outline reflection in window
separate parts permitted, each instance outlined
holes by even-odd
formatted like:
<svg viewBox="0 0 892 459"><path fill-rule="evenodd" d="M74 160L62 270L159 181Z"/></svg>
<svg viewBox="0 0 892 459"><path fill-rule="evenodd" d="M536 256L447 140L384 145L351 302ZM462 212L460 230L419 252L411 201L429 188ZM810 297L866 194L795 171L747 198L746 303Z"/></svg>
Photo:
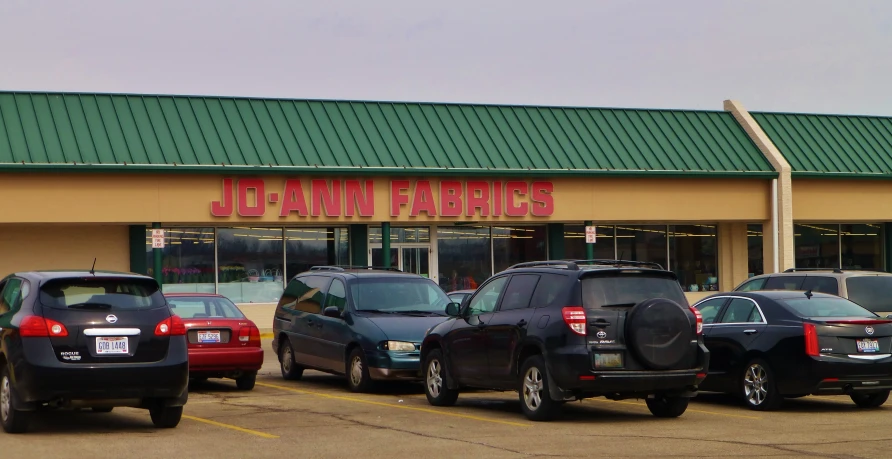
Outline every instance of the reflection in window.
<svg viewBox="0 0 892 459"><path fill-rule="evenodd" d="M748 259L748 277L758 276L764 273L763 250L764 239L763 236L763 225L759 224L748 224L747 229Z"/></svg>
<svg viewBox="0 0 892 459"><path fill-rule="evenodd" d="M391 227L391 243L430 243L430 229L427 227ZM381 227L369 227L369 240L370 244L382 244L381 231Z"/></svg>
<svg viewBox="0 0 892 459"><path fill-rule="evenodd" d="M878 224L852 224L848 225L841 225L841 253L843 269L884 270L883 262L882 227Z"/></svg>
<svg viewBox="0 0 892 459"><path fill-rule="evenodd" d="M162 291L166 293L180 293L184 292L207 293L215 293L214 264L214 228L165 228L165 246L162 250ZM149 276L154 276L154 264L151 234L152 229L146 229L146 264Z"/></svg>
<svg viewBox="0 0 892 459"><path fill-rule="evenodd" d="M585 225L566 225L564 230L565 242L565 254L568 259L586 259ZM616 259L614 240L614 230L613 226L601 225L603 226L596 226L596 241L593 245L593 255L595 259Z"/></svg>
<svg viewBox="0 0 892 459"><path fill-rule="evenodd" d="M546 226L518 226L508 227L498 226L492 228L494 272L500 272L517 263L547 259L546 234Z"/></svg>
<svg viewBox="0 0 892 459"><path fill-rule="evenodd" d="M716 225L700 225L677 225L669 227L671 267L678 277L680 284L685 291L718 291Z"/></svg>
<svg viewBox="0 0 892 459"><path fill-rule="evenodd" d="M492 275L490 232L490 227L470 227L457 226L453 227L437 227L437 249L440 287L448 292L465 289L476 289L481 283Z"/></svg>
<svg viewBox="0 0 892 459"><path fill-rule="evenodd" d="M839 225L833 224L794 224L795 264L797 268L840 268L839 234Z"/></svg>
<svg viewBox="0 0 892 459"><path fill-rule="evenodd" d="M666 268L667 264L667 254L666 225L642 226L620 225L616 227L617 249L617 259L638 261L655 262Z"/></svg>
<svg viewBox="0 0 892 459"><path fill-rule="evenodd" d="M217 233L218 241L218 259L219 293L229 298L236 303L274 303L278 301L284 286L284 272L283 228L245 228L220 228Z"/></svg>
<svg viewBox="0 0 892 459"><path fill-rule="evenodd" d="M286 267L284 275L286 279L291 278L300 273L309 270L312 266L327 265L349 265L348 238L348 231L343 228L330 228L285 228L286 248Z"/></svg>

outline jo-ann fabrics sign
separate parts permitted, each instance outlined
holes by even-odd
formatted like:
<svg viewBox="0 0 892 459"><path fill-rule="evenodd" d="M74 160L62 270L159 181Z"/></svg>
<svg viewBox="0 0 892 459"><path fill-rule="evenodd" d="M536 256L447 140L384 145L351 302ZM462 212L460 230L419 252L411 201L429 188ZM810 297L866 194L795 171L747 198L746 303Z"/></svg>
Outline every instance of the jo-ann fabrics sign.
<svg viewBox="0 0 892 459"><path fill-rule="evenodd" d="M430 180L389 180L389 216L472 217L548 217L554 213L553 183L549 181L486 181ZM226 178L222 184L222 196L211 204L211 214L216 217L261 217L272 211L280 217L300 216L353 217L372 217L376 215L375 180L363 180L315 179L304 181L293 179L286 180L282 188L271 186L262 179L253 178L239 179Z"/></svg>

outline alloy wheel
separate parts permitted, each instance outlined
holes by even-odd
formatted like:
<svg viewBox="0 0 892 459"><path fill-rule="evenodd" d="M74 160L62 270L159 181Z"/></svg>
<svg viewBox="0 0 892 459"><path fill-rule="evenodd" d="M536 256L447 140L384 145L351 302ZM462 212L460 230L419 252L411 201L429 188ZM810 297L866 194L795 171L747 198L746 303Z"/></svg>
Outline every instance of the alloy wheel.
<svg viewBox="0 0 892 459"><path fill-rule="evenodd" d="M9 378L4 376L0 385L0 418L4 423L9 417L11 406L11 398Z"/></svg>
<svg viewBox="0 0 892 459"><path fill-rule="evenodd" d="M441 368L439 360L432 360L429 365L429 367L426 380L428 389L430 395L436 398L440 395L442 384Z"/></svg>
<svg viewBox="0 0 892 459"><path fill-rule="evenodd" d="M768 395L768 377L765 368L758 364L752 364L747 370L744 377L744 394L748 403L754 406L760 406L766 399Z"/></svg>
<svg viewBox="0 0 892 459"><path fill-rule="evenodd" d="M358 386L362 383L363 377L363 370L362 361L359 356L355 356L351 363L351 381L354 386Z"/></svg>
<svg viewBox="0 0 892 459"><path fill-rule="evenodd" d="M535 367L530 367L527 371L524 377L523 390L523 394L524 402L531 411L534 411L540 407L542 402L542 394L543 384L541 372Z"/></svg>

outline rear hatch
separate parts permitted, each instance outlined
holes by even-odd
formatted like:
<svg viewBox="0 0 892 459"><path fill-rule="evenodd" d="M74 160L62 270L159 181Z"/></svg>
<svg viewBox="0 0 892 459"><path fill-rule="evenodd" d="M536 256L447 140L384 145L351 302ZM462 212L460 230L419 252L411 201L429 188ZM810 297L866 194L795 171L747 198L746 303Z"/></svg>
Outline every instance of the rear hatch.
<svg viewBox="0 0 892 459"><path fill-rule="evenodd" d="M592 367L597 370L675 370L696 368L698 364L697 321L677 281L671 273L644 269L596 270L581 277L581 297L587 323L586 334L592 357Z"/></svg>
<svg viewBox="0 0 892 459"><path fill-rule="evenodd" d="M245 346L250 338L252 324L234 304L226 298L210 296L168 296L168 302L172 312L182 318L187 329L188 348L197 349L232 348Z"/></svg>
<svg viewBox="0 0 892 459"><path fill-rule="evenodd" d="M885 318L889 315L892 315L892 276L884 275L859 275L845 278L847 298L862 307Z"/></svg>
<svg viewBox="0 0 892 459"><path fill-rule="evenodd" d="M172 315L156 283L152 279L100 276L86 276L50 280L41 285L38 300L44 317L49 324L57 323L64 327L64 333L49 337L57 357L62 362L73 364L154 362L162 360L166 356L170 337L165 333L156 336L156 327Z"/></svg>

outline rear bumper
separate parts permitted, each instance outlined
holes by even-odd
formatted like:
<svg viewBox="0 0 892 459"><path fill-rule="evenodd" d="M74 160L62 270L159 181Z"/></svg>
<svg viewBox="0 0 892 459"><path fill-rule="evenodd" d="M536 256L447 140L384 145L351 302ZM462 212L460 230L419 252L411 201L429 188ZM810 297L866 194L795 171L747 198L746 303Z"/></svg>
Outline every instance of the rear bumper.
<svg viewBox="0 0 892 459"><path fill-rule="evenodd" d="M811 358L805 377L797 378L803 385L798 392L819 395L843 395L858 392L869 392L885 390L892 390L892 356L871 360L825 355Z"/></svg>
<svg viewBox="0 0 892 459"><path fill-rule="evenodd" d="M372 379L377 380L419 380L420 358L420 352L397 352L376 350L374 351L366 351L366 356L369 367L369 374Z"/></svg>
<svg viewBox="0 0 892 459"><path fill-rule="evenodd" d="M190 372L194 376L199 373L204 372L239 371L258 371L262 366L264 358L264 352L262 348L258 347L248 348L199 349L189 349L189 366Z"/></svg>
<svg viewBox="0 0 892 459"><path fill-rule="evenodd" d="M162 361L147 363L121 364L74 364L58 361L48 338L25 338L23 345L24 358L14 365L14 382L20 403L30 404L55 401L77 401L90 400L97 401L167 399L169 404L176 406L186 403L189 372L187 348L185 337L173 337L170 342L168 353Z"/></svg>

